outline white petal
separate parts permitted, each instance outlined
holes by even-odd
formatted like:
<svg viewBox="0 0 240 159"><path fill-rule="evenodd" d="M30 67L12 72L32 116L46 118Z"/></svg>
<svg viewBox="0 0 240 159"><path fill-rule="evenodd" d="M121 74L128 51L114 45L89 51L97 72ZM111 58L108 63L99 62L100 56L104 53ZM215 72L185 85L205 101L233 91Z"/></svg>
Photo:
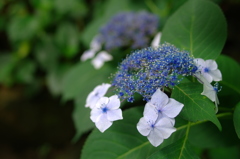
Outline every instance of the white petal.
<svg viewBox="0 0 240 159"><path fill-rule="evenodd" d="M90 118L93 122L97 122L99 118L103 113L101 109L97 108L93 109L92 109L90 114Z"/></svg>
<svg viewBox="0 0 240 159"><path fill-rule="evenodd" d="M164 107L162 110L162 113L171 118L175 118L180 112L182 109L184 105L183 104L179 102L174 99L170 98L169 101L169 103L165 106Z"/></svg>
<svg viewBox="0 0 240 159"><path fill-rule="evenodd" d="M112 60L112 56L105 51L101 51L91 62L96 70L97 69L98 69L102 67L104 63L104 62Z"/></svg>
<svg viewBox="0 0 240 159"><path fill-rule="evenodd" d="M108 84L102 83L104 84L98 86L94 89L94 93L95 91L97 93L99 97L103 97L111 86L112 85Z"/></svg>
<svg viewBox="0 0 240 159"><path fill-rule="evenodd" d="M118 109L120 106L120 100L117 95L114 95L109 98L109 102L107 106L108 108L112 110L113 109Z"/></svg>
<svg viewBox="0 0 240 159"><path fill-rule="evenodd" d="M100 98L97 96L95 96L95 92L91 92L88 96L87 98L85 107L90 107L92 109L95 107L97 102Z"/></svg>
<svg viewBox="0 0 240 159"><path fill-rule="evenodd" d="M94 50L90 49L91 50L87 50L82 54L81 59L81 61L86 61L88 59L93 58L96 52Z"/></svg>
<svg viewBox="0 0 240 159"><path fill-rule="evenodd" d="M169 127L173 127L173 124L171 118L165 117L162 118L156 122L155 126L159 128Z"/></svg>
<svg viewBox="0 0 240 159"><path fill-rule="evenodd" d="M102 114L99 118L97 122L95 122L96 127L102 132L103 132L107 129L112 125L112 121L109 121L107 118L106 113Z"/></svg>
<svg viewBox="0 0 240 159"><path fill-rule="evenodd" d="M213 77L208 73L206 73L202 72L203 77L210 83L213 81Z"/></svg>
<svg viewBox="0 0 240 159"><path fill-rule="evenodd" d="M140 134L144 136L150 135L149 134L151 130L151 128L147 122L147 120L143 117L141 118L140 118L139 122L137 124L137 128Z"/></svg>
<svg viewBox="0 0 240 159"><path fill-rule="evenodd" d="M98 40L98 35L94 37L90 44L90 48L93 50L97 52L98 51L101 49L101 44Z"/></svg>
<svg viewBox="0 0 240 159"><path fill-rule="evenodd" d="M157 110L158 109L164 108L162 107L164 106L168 103L169 99L167 95L159 89L158 88L154 94L153 94L149 103L154 104L152 105L157 106Z"/></svg>
<svg viewBox="0 0 240 159"><path fill-rule="evenodd" d="M146 103L143 114L146 119L150 121L155 122L156 121L158 117L158 113L156 107L150 103Z"/></svg>
<svg viewBox="0 0 240 159"><path fill-rule="evenodd" d="M159 131L159 130L155 128L156 129L153 129L147 137L149 141L152 145L156 147L160 145L163 141L163 137L161 131Z"/></svg>
<svg viewBox="0 0 240 159"><path fill-rule="evenodd" d="M161 38L161 34L162 36L161 32L160 32L156 34L151 44L152 47L155 47L159 46Z"/></svg>
<svg viewBox="0 0 240 159"><path fill-rule="evenodd" d="M172 133L176 131L176 128L172 127L163 127L165 128L160 128L159 130L161 133L163 137L163 139L166 139L170 137ZM158 127L155 128L158 129Z"/></svg>
<svg viewBox="0 0 240 159"><path fill-rule="evenodd" d="M107 113L107 118L109 121L113 121L123 119L122 112L122 110L121 109L118 109L114 110L108 110Z"/></svg>
<svg viewBox="0 0 240 159"><path fill-rule="evenodd" d="M211 70L216 70L218 66L217 65L216 61L212 60L206 60L205 62L207 67Z"/></svg>
<svg viewBox="0 0 240 159"><path fill-rule="evenodd" d="M214 102L215 100L216 102L216 92L213 87L210 83L204 83L204 88L202 93L200 94L207 96L210 100Z"/></svg>
<svg viewBox="0 0 240 159"><path fill-rule="evenodd" d="M96 108L102 108L102 106L106 106L108 104L109 100L109 98L107 97L102 97L97 101L96 106Z"/></svg>
<svg viewBox="0 0 240 159"><path fill-rule="evenodd" d="M219 69L215 69L217 70L211 70L209 73L212 77L214 81L221 81L222 79L222 75Z"/></svg>
<svg viewBox="0 0 240 159"><path fill-rule="evenodd" d="M200 58L196 58L195 60L194 58L194 61L196 64L198 68L206 67L206 64L204 60Z"/></svg>

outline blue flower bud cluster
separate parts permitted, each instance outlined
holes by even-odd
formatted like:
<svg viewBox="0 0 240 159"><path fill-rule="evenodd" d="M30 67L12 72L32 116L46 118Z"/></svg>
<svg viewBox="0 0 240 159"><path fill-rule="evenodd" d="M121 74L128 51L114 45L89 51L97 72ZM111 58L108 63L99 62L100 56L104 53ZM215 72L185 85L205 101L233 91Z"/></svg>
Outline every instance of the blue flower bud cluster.
<svg viewBox="0 0 240 159"><path fill-rule="evenodd" d="M135 51L131 54L120 64L118 72L114 75L112 85L116 88L116 92L121 99L126 99L130 102L134 101L133 93L137 93L143 96L143 100L149 101L154 92L159 88L167 87L172 88L180 82L183 76L187 76L192 75L197 71L197 67L194 62L193 57L190 56L188 52L180 50L174 46L168 43L164 43L158 47L151 47Z"/></svg>
<svg viewBox="0 0 240 159"><path fill-rule="evenodd" d="M110 50L121 47L130 46L134 49L146 47L150 44L149 43L150 39L154 36L157 31L158 26L159 22L158 18L156 15L152 14L142 11L143 12L136 12L138 13L130 12L125 12L119 13L113 17L112 18L107 24L100 29L99 38L99 39L104 46L106 50Z"/></svg>

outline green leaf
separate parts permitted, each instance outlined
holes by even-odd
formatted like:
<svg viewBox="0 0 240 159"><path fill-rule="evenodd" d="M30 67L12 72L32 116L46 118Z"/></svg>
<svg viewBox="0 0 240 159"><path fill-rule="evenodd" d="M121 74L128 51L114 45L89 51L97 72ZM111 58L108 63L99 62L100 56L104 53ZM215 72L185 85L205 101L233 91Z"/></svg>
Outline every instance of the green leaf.
<svg viewBox="0 0 240 159"><path fill-rule="evenodd" d="M22 61L17 65L19 66L15 68L17 69L15 75L15 76L18 81L18 82L25 83L32 83L34 80L34 75L36 68L36 63L34 61L27 59Z"/></svg>
<svg viewBox="0 0 240 159"><path fill-rule="evenodd" d="M40 27L39 21L32 16L17 16L13 18L12 18L9 24L8 29L8 35L11 41L18 41L25 40L29 40L34 37L35 33L36 34Z"/></svg>
<svg viewBox="0 0 240 159"><path fill-rule="evenodd" d="M186 121L181 120L181 118L176 119L176 124L179 128L178 131L173 133L170 138L167 139L157 148L151 145L146 137L141 135L137 130L136 126L139 120L143 115L143 107L138 107L136 108L132 108L127 110L123 112L123 120L115 121L111 127L103 133L96 129L92 132L88 138L82 151L81 159L90 159L94 158L103 159L110 159L114 158L121 159L130 159L135 158L140 159L144 159L149 156L156 151L173 143L183 137L186 130L186 124L185 126Z"/></svg>
<svg viewBox="0 0 240 159"><path fill-rule="evenodd" d="M83 96L85 100L86 99L88 94L93 90L96 86L108 81L109 80L108 78L113 71L114 73L114 69L109 66L110 65L104 64L104 65L101 69L97 70L91 65L90 61L86 61L86 62L76 64L73 68L71 68L65 76L63 80L63 99L66 100L73 99L79 96Z"/></svg>
<svg viewBox="0 0 240 159"><path fill-rule="evenodd" d="M216 126L215 127L212 123L208 122L197 125L191 127L189 134L189 139L188 141L194 146L202 148L214 148L227 147L235 145L239 143L239 140L235 132L233 124L232 119L231 113L222 113L221 116L222 116L220 120L222 127L222 131L219 131Z"/></svg>
<svg viewBox="0 0 240 159"><path fill-rule="evenodd" d="M201 95L202 90L203 92L203 87L201 84L197 83L184 83L174 87L171 97L178 101L185 104L180 114L184 119L194 122L198 121L207 120L211 121L212 122L221 130L221 125L218 120L216 116L214 108L215 108L215 105L205 96Z"/></svg>
<svg viewBox="0 0 240 159"><path fill-rule="evenodd" d="M74 124L76 129L76 133L73 139L73 142L76 142L82 134L90 130L95 126L93 122L91 121L90 117L90 113L91 109L85 107L86 98L85 97L87 96L78 96L80 97L76 98L74 102L75 102L74 106L73 115L72 113Z"/></svg>
<svg viewBox="0 0 240 159"><path fill-rule="evenodd" d="M164 28L162 33L162 37L161 42L168 42L173 44L177 47L189 51L195 58L212 59L216 59L221 52L225 42L227 35L227 31L225 18L222 12L218 6L211 1L203 0L189 0L176 11L168 20Z"/></svg>
<svg viewBox="0 0 240 159"><path fill-rule="evenodd" d="M238 103L235 108L233 116L233 119L235 130L238 136L239 139L240 137L240 103Z"/></svg>
<svg viewBox="0 0 240 159"><path fill-rule="evenodd" d="M17 62L13 55L9 53L10 54L4 54L0 56L0 83L2 83L8 85L12 84L14 80L12 76L13 69L15 68Z"/></svg>
<svg viewBox="0 0 240 159"><path fill-rule="evenodd" d="M237 146L233 146L235 147L218 148L214 149L210 149L209 152L209 157L212 159L228 159L226 158L236 159L240 158L240 154L239 147Z"/></svg>
<svg viewBox="0 0 240 159"><path fill-rule="evenodd" d="M69 23L64 23L59 26L55 36L55 40L58 46L61 50L64 56L66 57L70 57L70 58L77 54L79 47L79 33L76 27Z"/></svg>
<svg viewBox="0 0 240 159"><path fill-rule="evenodd" d="M238 93L239 96L240 94L240 83L239 79L240 71L240 67L238 63L233 59L225 55L221 55L216 61L218 65L218 67L222 74L223 80L219 83L224 86L223 87L222 91L219 93L224 94L234 94Z"/></svg>
<svg viewBox="0 0 240 159"><path fill-rule="evenodd" d="M181 159L199 159L199 158L192 149L191 145L190 145L184 138L164 148L150 156L148 159Z"/></svg>

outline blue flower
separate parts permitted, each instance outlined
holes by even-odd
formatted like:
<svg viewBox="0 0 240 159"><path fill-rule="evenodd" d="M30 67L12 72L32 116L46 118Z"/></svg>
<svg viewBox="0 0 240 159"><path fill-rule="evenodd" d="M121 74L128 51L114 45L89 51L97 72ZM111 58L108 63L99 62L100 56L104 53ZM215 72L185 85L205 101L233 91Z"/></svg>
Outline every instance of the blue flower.
<svg viewBox="0 0 240 159"><path fill-rule="evenodd" d="M139 48L147 47L149 43L151 38L154 36L157 31L159 21L157 16L146 12L140 12L136 13L132 12L123 12L116 15L104 26L100 29L99 38L99 39L104 46L107 51L117 48L121 47L130 46L134 49Z"/></svg>
<svg viewBox="0 0 240 159"><path fill-rule="evenodd" d="M133 102L134 98L134 93L137 93L143 96L144 101L149 101L151 97L158 88L168 87L172 88L180 82L183 76L187 76L192 75L197 71L197 66L195 65L193 57L191 57L187 51L181 51L174 46L168 43L164 43L158 47L151 47L144 49L135 51L131 54L124 60L122 62L119 67L119 71L114 75L112 84L116 89L118 96L122 99L126 99L130 102Z"/></svg>

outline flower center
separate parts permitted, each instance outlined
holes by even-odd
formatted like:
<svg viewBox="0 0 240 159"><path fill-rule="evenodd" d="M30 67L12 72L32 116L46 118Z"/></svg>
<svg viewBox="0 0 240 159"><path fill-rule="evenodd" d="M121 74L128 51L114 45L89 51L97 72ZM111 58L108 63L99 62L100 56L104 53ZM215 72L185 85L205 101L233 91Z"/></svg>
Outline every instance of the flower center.
<svg viewBox="0 0 240 159"><path fill-rule="evenodd" d="M151 128L154 128L156 126L153 124L151 124Z"/></svg>
<svg viewBox="0 0 240 159"><path fill-rule="evenodd" d="M109 110L108 109L106 106L102 108L102 112L105 113Z"/></svg>
<svg viewBox="0 0 240 159"><path fill-rule="evenodd" d="M207 68L204 68L204 72L207 73L209 72L209 68L205 67Z"/></svg>

